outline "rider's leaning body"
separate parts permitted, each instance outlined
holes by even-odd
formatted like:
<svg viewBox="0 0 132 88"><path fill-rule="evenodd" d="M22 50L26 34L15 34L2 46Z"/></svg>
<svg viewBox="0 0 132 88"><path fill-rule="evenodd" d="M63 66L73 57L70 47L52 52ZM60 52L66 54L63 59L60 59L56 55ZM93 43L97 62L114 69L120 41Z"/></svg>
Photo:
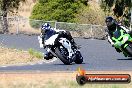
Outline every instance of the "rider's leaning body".
<svg viewBox="0 0 132 88"><path fill-rule="evenodd" d="M114 35L113 34L117 31L121 32L121 30L125 33L129 33L130 31L125 27L119 24L111 17L106 17L105 23L106 21L107 30L106 28L107 36L108 40L113 47L114 43L114 40L113 42L112 38ZM115 48L117 52L121 52L119 49Z"/></svg>
<svg viewBox="0 0 132 88"><path fill-rule="evenodd" d="M58 34L58 36L55 40L55 42L58 38L63 37L68 39L74 46L75 47L77 47L75 42L74 41L74 40L71 35L69 31L61 30L53 28L52 29L49 23L44 23L46 24L42 24L41 29L41 35L40 35L42 39L42 43L44 46L45 48L45 41L52 37L53 35ZM45 60L46 58L47 60L50 53L47 48L47 51L45 55L44 56Z"/></svg>

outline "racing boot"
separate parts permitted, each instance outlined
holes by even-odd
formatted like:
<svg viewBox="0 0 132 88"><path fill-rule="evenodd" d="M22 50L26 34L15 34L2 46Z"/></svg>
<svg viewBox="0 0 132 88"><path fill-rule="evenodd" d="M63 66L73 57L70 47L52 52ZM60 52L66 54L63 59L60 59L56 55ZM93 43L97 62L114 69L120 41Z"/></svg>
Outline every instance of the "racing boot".
<svg viewBox="0 0 132 88"><path fill-rule="evenodd" d="M51 52L46 52L45 56L44 54L44 59L49 60L53 58L53 56Z"/></svg>

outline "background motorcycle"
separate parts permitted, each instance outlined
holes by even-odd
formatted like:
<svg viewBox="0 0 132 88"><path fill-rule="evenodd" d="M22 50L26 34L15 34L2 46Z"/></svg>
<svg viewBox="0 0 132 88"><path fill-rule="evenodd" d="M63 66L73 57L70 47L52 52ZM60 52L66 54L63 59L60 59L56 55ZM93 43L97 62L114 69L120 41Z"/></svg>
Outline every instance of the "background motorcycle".
<svg viewBox="0 0 132 88"><path fill-rule="evenodd" d="M125 57L132 57L132 38L130 34L129 33L125 33L124 30L119 30L121 31L117 30L119 31L115 31L113 35L114 35L112 38L112 39L114 42L114 47L120 49L123 53Z"/></svg>
<svg viewBox="0 0 132 88"><path fill-rule="evenodd" d="M68 65L72 63L73 62L75 62L77 64L81 64L83 62L83 58L81 54L79 49L74 47L74 45L72 45L68 39L62 37L58 38L58 35L60 34L56 34L52 36L47 40L45 42L45 48L47 48L47 51L51 53L52 54L49 54L48 58L51 59L54 57L56 57L60 59L64 64ZM38 38L39 40L40 46L43 46L41 42L42 39Z"/></svg>

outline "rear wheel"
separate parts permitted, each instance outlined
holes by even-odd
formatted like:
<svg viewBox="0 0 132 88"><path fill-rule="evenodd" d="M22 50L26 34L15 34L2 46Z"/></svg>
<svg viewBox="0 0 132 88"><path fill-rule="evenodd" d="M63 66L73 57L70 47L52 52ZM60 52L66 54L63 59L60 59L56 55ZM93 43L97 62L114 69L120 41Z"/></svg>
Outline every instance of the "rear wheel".
<svg viewBox="0 0 132 88"><path fill-rule="evenodd" d="M68 58L69 53L68 52L64 47L59 48L61 47L57 47L55 50L56 54L61 61L66 65L70 65L72 62L71 58Z"/></svg>

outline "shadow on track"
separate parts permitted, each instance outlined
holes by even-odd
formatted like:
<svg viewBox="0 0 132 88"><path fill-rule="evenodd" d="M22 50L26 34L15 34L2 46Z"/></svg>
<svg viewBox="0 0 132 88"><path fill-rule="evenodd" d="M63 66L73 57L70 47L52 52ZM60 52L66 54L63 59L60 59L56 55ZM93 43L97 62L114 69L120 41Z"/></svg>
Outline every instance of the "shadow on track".
<svg viewBox="0 0 132 88"><path fill-rule="evenodd" d="M66 65L67 66L75 65L79 65L86 64L86 63L79 64L73 63L69 65ZM55 65L64 65L66 64L60 63L62 64L52 64Z"/></svg>
<svg viewBox="0 0 132 88"><path fill-rule="evenodd" d="M132 60L132 57L124 59L116 59L119 60Z"/></svg>

